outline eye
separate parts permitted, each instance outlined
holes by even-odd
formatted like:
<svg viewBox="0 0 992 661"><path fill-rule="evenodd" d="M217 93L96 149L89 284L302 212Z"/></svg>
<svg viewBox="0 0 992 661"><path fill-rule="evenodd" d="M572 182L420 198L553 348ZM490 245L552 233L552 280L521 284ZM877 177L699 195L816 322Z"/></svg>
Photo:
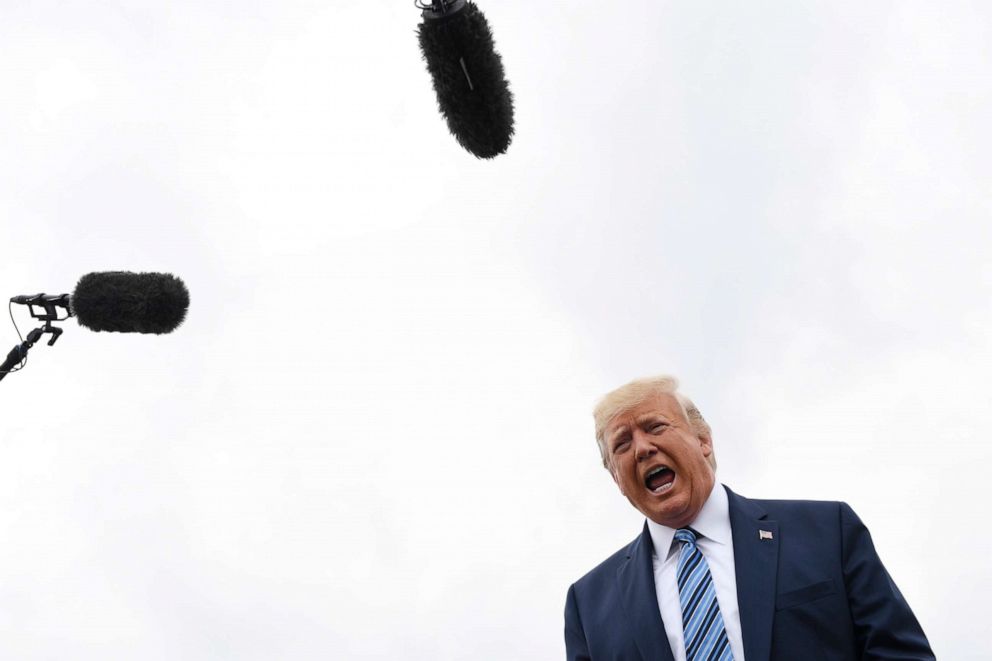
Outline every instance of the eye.
<svg viewBox="0 0 992 661"><path fill-rule="evenodd" d="M626 450L630 445L630 439L624 439L615 444L613 448L613 453L616 454Z"/></svg>
<svg viewBox="0 0 992 661"><path fill-rule="evenodd" d="M659 422L652 424L649 428L650 433L660 433L665 430L668 426L668 424L664 422Z"/></svg>

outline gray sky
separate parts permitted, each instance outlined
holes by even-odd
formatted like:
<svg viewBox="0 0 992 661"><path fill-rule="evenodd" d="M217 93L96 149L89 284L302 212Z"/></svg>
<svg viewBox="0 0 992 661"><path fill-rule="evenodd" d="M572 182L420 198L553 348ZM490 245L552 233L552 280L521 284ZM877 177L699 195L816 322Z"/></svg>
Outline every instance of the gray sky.
<svg viewBox="0 0 992 661"><path fill-rule="evenodd" d="M979 2L625 3L619 12L597 3L483 2L516 95L517 136L507 155L477 162L448 137L417 49L413 2L202 2L30 3L5 8L0 38L0 209L7 251L0 263L0 295L69 291L85 272L120 269L173 272L187 281L193 301L187 322L171 336L139 337L90 333L69 322L58 346L33 349L28 368L0 384L5 421L0 428L0 633L6 657L20 659L547 659L563 657L562 612L567 585L639 533L640 520L598 464L589 410L597 395L633 377L675 372L713 425L722 481L746 496L846 500L869 525L880 553L943 658L988 659L992 645L974 634L992 578L983 494L992 420L986 387L992 351L991 179L992 10ZM0 334L4 353L18 340L9 324Z"/></svg>

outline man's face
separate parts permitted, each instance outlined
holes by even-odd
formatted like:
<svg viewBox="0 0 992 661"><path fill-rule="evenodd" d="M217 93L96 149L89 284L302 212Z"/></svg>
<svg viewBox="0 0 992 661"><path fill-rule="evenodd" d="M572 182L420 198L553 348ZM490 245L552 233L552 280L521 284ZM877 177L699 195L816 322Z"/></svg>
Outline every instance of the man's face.
<svg viewBox="0 0 992 661"><path fill-rule="evenodd" d="M693 521L707 499L715 482L714 472L707 459L712 453L712 442L707 433L697 434L687 418L682 407L672 394L660 394L610 422L605 431L607 456L612 474L622 493L637 509L654 522L673 528L685 527Z"/></svg>

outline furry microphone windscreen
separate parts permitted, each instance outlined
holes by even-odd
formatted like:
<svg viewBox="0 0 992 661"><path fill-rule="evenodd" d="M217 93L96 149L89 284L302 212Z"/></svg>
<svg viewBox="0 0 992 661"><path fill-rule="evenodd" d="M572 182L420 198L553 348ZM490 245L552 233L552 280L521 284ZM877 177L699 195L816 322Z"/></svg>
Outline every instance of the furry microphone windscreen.
<svg viewBox="0 0 992 661"><path fill-rule="evenodd" d="M456 5L448 14L437 17L425 15L418 32L422 54L432 78L440 109L452 134L464 148L479 158L492 158L507 151L514 131L513 102L500 55L496 52L490 27L482 12L470 1L461 6Z"/></svg>
<svg viewBox="0 0 992 661"><path fill-rule="evenodd" d="M185 318L189 303L189 293L183 281L171 274L157 273L136 273L120 271L89 273L80 279L71 298L71 308L80 325L95 331L128 332L159 334L169 333L179 326Z"/></svg>

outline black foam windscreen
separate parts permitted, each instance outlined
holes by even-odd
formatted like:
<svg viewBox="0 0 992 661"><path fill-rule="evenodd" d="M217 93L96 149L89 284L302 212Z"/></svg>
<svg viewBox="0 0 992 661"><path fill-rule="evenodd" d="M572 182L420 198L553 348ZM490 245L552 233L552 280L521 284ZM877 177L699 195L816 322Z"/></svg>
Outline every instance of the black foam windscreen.
<svg viewBox="0 0 992 661"><path fill-rule="evenodd" d="M473 2L456 0L445 13L426 9L418 33L422 54L432 78L440 110L452 134L464 148L479 158L492 158L507 151L514 132L513 99L505 75L501 57L495 49L492 33L486 18Z"/></svg>
<svg viewBox="0 0 992 661"><path fill-rule="evenodd" d="M170 274L162 273L138 273L118 271L88 273L80 279L71 297L71 308L80 325L95 331L128 332L159 334L169 333L179 326L185 318L190 302L188 290L182 280Z"/></svg>

